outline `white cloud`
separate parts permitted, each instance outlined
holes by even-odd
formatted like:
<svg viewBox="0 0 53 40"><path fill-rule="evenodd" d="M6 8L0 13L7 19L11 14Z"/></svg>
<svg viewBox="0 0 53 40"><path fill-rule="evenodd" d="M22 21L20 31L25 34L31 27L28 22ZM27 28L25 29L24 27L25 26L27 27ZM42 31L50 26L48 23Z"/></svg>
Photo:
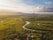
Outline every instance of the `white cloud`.
<svg viewBox="0 0 53 40"><path fill-rule="evenodd" d="M16 1L18 0L0 0L0 9L4 9L8 10L6 9L13 11L24 12L28 13L32 12L32 7L31 6L27 6L27 5L21 3L21 0Z"/></svg>
<svg viewBox="0 0 53 40"><path fill-rule="evenodd" d="M0 9L4 9L17 12L22 12L27 13L31 13L36 12L34 13L38 12L42 12L43 10L43 12L49 10L47 9L52 7L53 8L52 6L48 5L46 6L39 5L37 6L32 6L26 5L22 3L22 0L0 0ZM49 5L50 3L51 2L48 2ZM45 3L47 4L47 2ZM31 1L32 1L33 0L31 0Z"/></svg>

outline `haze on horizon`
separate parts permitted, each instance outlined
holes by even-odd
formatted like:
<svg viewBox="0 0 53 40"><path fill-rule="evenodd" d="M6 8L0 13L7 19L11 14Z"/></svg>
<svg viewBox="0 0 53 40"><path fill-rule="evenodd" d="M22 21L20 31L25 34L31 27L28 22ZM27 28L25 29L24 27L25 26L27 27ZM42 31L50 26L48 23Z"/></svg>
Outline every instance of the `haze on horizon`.
<svg viewBox="0 0 53 40"><path fill-rule="evenodd" d="M47 14L52 13L53 13L53 0L0 0L0 11L3 10L7 10L15 12L16 12L29 13L35 13L47 12ZM45 13L43 13L43 14L44 14Z"/></svg>

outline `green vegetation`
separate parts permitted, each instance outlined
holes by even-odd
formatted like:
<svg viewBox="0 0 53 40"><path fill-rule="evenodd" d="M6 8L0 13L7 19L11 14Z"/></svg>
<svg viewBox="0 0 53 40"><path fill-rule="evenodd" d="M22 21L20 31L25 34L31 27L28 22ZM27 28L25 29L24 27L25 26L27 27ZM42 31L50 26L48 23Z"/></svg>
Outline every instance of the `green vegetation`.
<svg viewBox="0 0 53 40"><path fill-rule="evenodd" d="M24 31L22 27L24 24L25 23L22 17L23 16L4 16L0 17L0 40L10 40L11 39L12 40L19 37L24 34Z"/></svg>
<svg viewBox="0 0 53 40"><path fill-rule="evenodd" d="M37 29L48 30L53 30L53 21L33 21L35 22L31 22L28 26L27 24L27 28L34 29L34 30Z"/></svg>
<svg viewBox="0 0 53 40"><path fill-rule="evenodd" d="M36 40L53 40L53 15L9 15L5 16L0 16L0 40L27 40L28 37L28 40L33 40L31 39ZM37 30L35 31L29 31L22 28L22 27L25 23L25 21L29 21L30 23L30 24L26 26L26 28L34 30ZM39 34L39 32L40 32L40 33Z"/></svg>
<svg viewBox="0 0 53 40"><path fill-rule="evenodd" d="M32 17L29 17L30 20L29 21L32 22L29 25L26 26L26 28L28 28L28 29L36 30L34 31L35 32L35 35L40 36L41 37L41 39L40 39L37 37L38 40L41 40L42 39L43 40L44 39L44 40L53 40L53 17L47 15L47 16L32 16ZM36 31L38 34L36 34ZM40 35L43 35L42 37ZM44 37L46 37L44 38ZM43 38L42 38L43 37Z"/></svg>

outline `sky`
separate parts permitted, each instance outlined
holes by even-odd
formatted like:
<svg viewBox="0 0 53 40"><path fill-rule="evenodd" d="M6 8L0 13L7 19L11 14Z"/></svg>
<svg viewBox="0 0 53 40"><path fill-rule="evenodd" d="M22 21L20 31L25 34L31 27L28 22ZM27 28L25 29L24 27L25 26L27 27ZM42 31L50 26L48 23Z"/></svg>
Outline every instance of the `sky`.
<svg viewBox="0 0 53 40"><path fill-rule="evenodd" d="M17 12L30 13L43 12L53 12L53 0L0 0L0 10L4 10L2 9L7 10L8 10L16 12Z"/></svg>

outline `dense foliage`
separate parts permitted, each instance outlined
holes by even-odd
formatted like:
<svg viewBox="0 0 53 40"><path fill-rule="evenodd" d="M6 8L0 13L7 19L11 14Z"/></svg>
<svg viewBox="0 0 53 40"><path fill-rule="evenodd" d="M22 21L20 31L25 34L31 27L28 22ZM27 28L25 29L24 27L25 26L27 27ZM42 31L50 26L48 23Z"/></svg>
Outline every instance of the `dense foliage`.
<svg viewBox="0 0 53 40"><path fill-rule="evenodd" d="M24 31L22 27L24 24L25 23L21 16L4 16L0 17L0 40L8 40L12 39L10 40L17 39L18 40L20 36L22 36L24 33Z"/></svg>
<svg viewBox="0 0 53 40"><path fill-rule="evenodd" d="M25 27L32 30L36 30L34 31L36 35L39 34L38 35L37 39L39 36L42 37L39 35L42 35L43 39L41 38L43 40L53 40L53 17L49 16L33 16L28 18L30 19L29 22L30 20L30 24ZM45 38L44 39L44 37L45 37ZM40 39L39 38L39 40L40 40ZM36 34L36 33L37 33L37 34Z"/></svg>
<svg viewBox="0 0 53 40"><path fill-rule="evenodd" d="M47 15L46 16L44 15L45 16L39 15L10 15L12 16L8 15L10 16L0 16L0 40L53 40L53 16L49 15L51 16ZM25 27L29 29L36 30L34 31L29 31L22 28L22 27L25 23L25 21L29 21L31 23ZM39 32L40 32L40 33L39 34Z"/></svg>

